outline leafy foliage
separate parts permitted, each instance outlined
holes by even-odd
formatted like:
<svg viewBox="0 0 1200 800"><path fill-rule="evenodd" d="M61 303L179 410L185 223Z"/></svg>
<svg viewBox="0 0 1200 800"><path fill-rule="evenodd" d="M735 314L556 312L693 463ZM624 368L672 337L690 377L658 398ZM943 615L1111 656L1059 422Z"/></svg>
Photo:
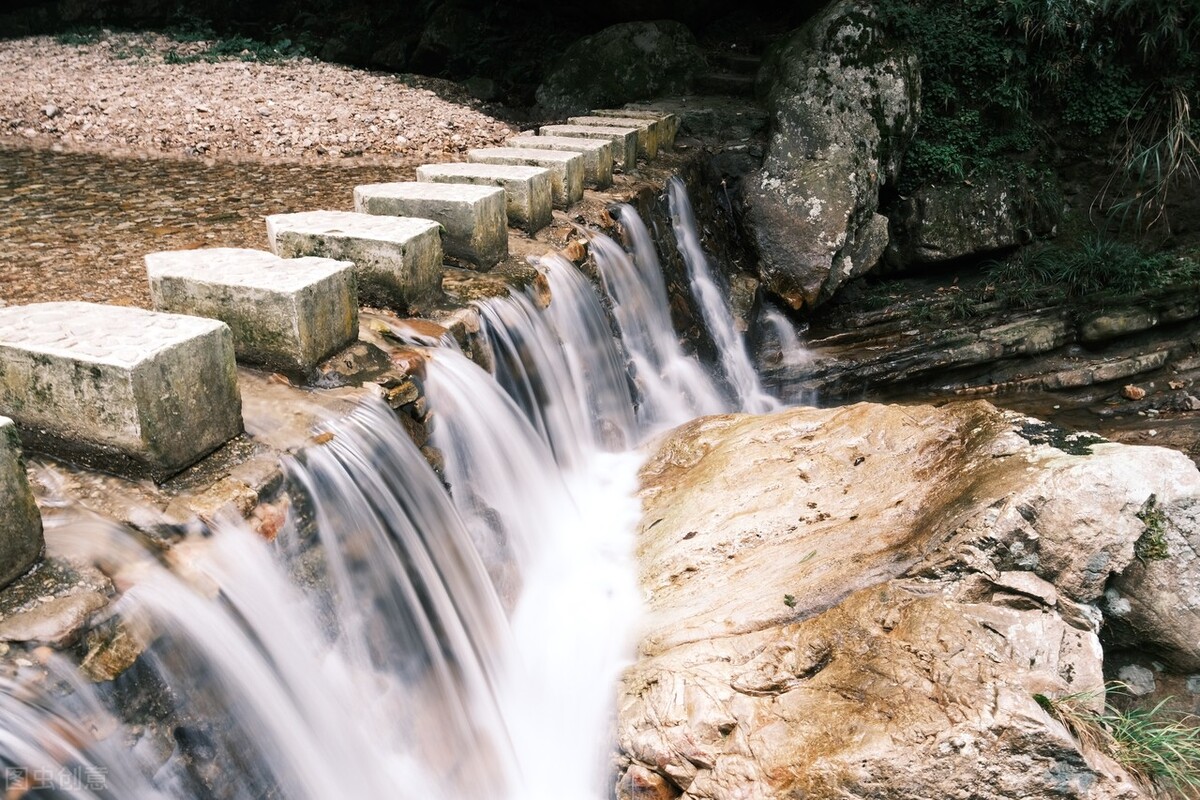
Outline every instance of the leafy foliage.
<svg viewBox="0 0 1200 800"><path fill-rule="evenodd" d="M951 4L928 0L877 0L881 20L895 39L909 44L922 54L923 114L918 134L908 153L900 188L903 193L921 184L963 180L982 174L1004 174L1014 163L1037 164L1046 138L1039 123L1057 132L1061 126L1090 138L1108 137L1117 143L1117 165L1097 204L1105 213L1144 229L1165 221L1169 195L1184 183L1200 179L1200 130L1191 117L1191 106L1200 92L1200 11L1195 0L963 0Z"/></svg>
<svg viewBox="0 0 1200 800"><path fill-rule="evenodd" d="M1050 297L1077 298L1101 294L1135 294L1200 280L1200 263L1192 259L1162 254L1147 254L1130 244L1099 237L1089 237L1073 248L1050 244L1024 248L1005 261L993 263L988 269L989 282L998 297L1017 307L1033 305Z"/></svg>

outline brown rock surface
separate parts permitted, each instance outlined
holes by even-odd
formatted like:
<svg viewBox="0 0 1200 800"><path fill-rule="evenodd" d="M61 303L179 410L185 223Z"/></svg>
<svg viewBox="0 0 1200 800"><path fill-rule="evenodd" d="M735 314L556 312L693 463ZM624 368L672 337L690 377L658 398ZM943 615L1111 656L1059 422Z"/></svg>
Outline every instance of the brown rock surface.
<svg viewBox="0 0 1200 800"><path fill-rule="evenodd" d="M1097 691L1103 686L1099 601L1108 579L1131 566L1145 523L1138 515L1151 492L1172 525L1186 529L1195 519L1175 510L1200 497L1200 474L1186 456L1163 449L1072 442L1033 443L1025 419L977 401L938 408L860 404L831 410L797 409L773 415L704 417L661 439L642 473L644 516L638 554L650 612L638 662L626 674L620 700L618 793L624 798L661 795L694 798L1130 798L1146 796L1118 767L1096 752L1083 753L1065 728L1041 709L1033 695Z"/></svg>

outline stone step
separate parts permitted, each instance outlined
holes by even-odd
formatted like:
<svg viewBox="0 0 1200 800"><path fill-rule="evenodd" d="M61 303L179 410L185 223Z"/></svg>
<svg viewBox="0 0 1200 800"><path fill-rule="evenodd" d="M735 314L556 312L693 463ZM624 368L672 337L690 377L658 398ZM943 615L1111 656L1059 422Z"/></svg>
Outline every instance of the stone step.
<svg viewBox="0 0 1200 800"><path fill-rule="evenodd" d="M604 189L612 185L613 147L611 141L586 139L578 137L563 137L528 135L520 135L508 139L506 143L510 148L535 149L580 153L583 157L584 181L593 188Z"/></svg>
<svg viewBox="0 0 1200 800"><path fill-rule="evenodd" d="M539 135L592 138L593 139L606 139L613 142L614 163L628 173L636 170L636 160L638 148L638 130L634 128L615 126L548 125L539 127Z"/></svg>
<svg viewBox="0 0 1200 800"><path fill-rule="evenodd" d="M657 120L645 118L617 117L610 117L601 115L569 116L568 121L570 125L593 127L623 127L632 128L637 131L637 143L638 155L648 160L657 157L659 145L659 125Z"/></svg>
<svg viewBox="0 0 1200 800"><path fill-rule="evenodd" d="M433 220L385 217L341 211L310 211L268 216L266 221L270 250L285 258L315 256L347 261L354 263L359 301L406 313L436 297L440 289L443 254L439 224Z"/></svg>
<svg viewBox="0 0 1200 800"><path fill-rule="evenodd" d="M590 116L642 120L652 120L657 123L658 135L658 145L660 149L672 149L679 127L679 119L677 115L668 111L661 111L651 107L646 108L594 109L590 112Z"/></svg>
<svg viewBox="0 0 1200 800"><path fill-rule="evenodd" d="M702 91L735 96L753 97L755 93L756 76L737 73L715 72L700 75L697 79L697 88Z"/></svg>
<svg viewBox="0 0 1200 800"><path fill-rule="evenodd" d="M753 75L757 73L762 63L762 58L759 56L735 52L721 52L714 55L711 60L725 72Z"/></svg>
<svg viewBox="0 0 1200 800"><path fill-rule="evenodd" d="M508 256L508 238L505 190L494 186L421 182L398 182L361 185L354 188L354 203L356 212L375 215L419 218L432 220L442 225L444 249L447 255L486 271Z"/></svg>
<svg viewBox="0 0 1200 800"><path fill-rule="evenodd" d="M7 585L33 565L40 555L44 544L42 522L27 476L26 468L21 451L18 431L12 419L0 416L0 588Z"/></svg>
<svg viewBox="0 0 1200 800"><path fill-rule="evenodd" d="M549 150L516 148L486 148L470 150L467 155L468 162L533 166L545 168L551 171L552 195L555 207L566 209L583 198L584 156L577 152L562 152Z"/></svg>
<svg viewBox="0 0 1200 800"><path fill-rule="evenodd" d="M16 421L26 447L102 470L161 481L185 468L239 434L243 430L232 334L228 326L217 320L75 301L0 308L0 412Z"/></svg>
<svg viewBox="0 0 1200 800"><path fill-rule="evenodd" d="M419 166L416 171L418 181L426 182L459 183L499 187L505 190L508 220L513 225L524 229L531 234L550 224L552 217L551 173L546 168L516 165L465 163L449 163Z"/></svg>
<svg viewBox="0 0 1200 800"><path fill-rule="evenodd" d="M313 257L283 258L266 251L232 248L211 248L151 253L145 259L155 310L218 319L231 327L237 360L304 379L321 362L358 339L358 304L353 262Z"/></svg>

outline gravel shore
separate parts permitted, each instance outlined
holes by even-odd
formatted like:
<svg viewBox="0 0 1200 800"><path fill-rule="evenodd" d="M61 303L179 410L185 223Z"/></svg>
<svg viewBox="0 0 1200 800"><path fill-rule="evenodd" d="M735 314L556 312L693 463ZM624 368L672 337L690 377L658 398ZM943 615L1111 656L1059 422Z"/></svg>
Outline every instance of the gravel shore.
<svg viewBox="0 0 1200 800"><path fill-rule="evenodd" d="M513 132L454 83L412 76L398 77L347 68L302 58L270 62L197 60L210 43L181 43L157 34L110 33L91 43L69 44L45 36L0 42L0 305L76 299L147 307L150 303L142 256L153 251L212 246L267 247L263 217L274 213L322 209L351 210L355 184L413 179L417 164L463 160L467 149L499 145Z"/></svg>
<svg viewBox="0 0 1200 800"><path fill-rule="evenodd" d="M269 62L243 61L236 53L222 61L195 60L210 47L211 42L179 42L154 33L105 33L95 42L69 45L49 36L0 41L0 140L111 153L154 153L239 159L318 160L332 158L452 160L471 148L498 145L514 131L478 108L481 104L447 82L414 78L424 86L413 86L396 76L363 71L302 58Z"/></svg>

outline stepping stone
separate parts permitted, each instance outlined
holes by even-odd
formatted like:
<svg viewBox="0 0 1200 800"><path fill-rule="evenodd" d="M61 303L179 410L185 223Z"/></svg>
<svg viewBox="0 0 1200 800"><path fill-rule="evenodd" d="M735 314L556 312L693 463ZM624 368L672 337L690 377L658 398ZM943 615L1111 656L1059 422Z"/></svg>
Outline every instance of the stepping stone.
<svg viewBox="0 0 1200 800"><path fill-rule="evenodd" d="M316 256L354 263L359 301L408 313L414 305L423 303L436 296L440 289L443 254L439 223L426 219L384 217L340 211L311 211L268 216L266 221L270 250L284 258Z"/></svg>
<svg viewBox="0 0 1200 800"><path fill-rule="evenodd" d="M551 175L545 168L515 165L464 163L423 165L417 168L416 173L419 182L461 183L488 186L497 186L504 189L506 196L508 221L518 227L522 227L532 234L549 224L552 218Z"/></svg>
<svg viewBox="0 0 1200 800"><path fill-rule="evenodd" d="M583 198L584 156L580 153L518 148L487 148L470 150L468 154L468 162L533 166L545 168L551 171L552 195L554 207L567 208Z"/></svg>
<svg viewBox="0 0 1200 800"><path fill-rule="evenodd" d="M154 309L221 320L231 327L237 360L303 378L321 362L358 339L358 305L353 262L314 257L282 258L266 251L231 248L212 248L152 253L145 257Z"/></svg>
<svg viewBox="0 0 1200 800"><path fill-rule="evenodd" d="M0 587L4 586L25 572L40 556L44 543L41 517L28 481L17 429L12 419L0 416Z"/></svg>
<svg viewBox="0 0 1200 800"><path fill-rule="evenodd" d="M57 302L0 308L0 412L14 419L28 448L103 470L161 481L184 469L243 431L232 333L223 321L82 302Z"/></svg>
<svg viewBox="0 0 1200 800"><path fill-rule="evenodd" d="M626 172L633 172L636 168L636 159L638 147L638 132L636 128L613 126L555 125L546 125L539 128L539 135L591 138L596 139L606 139L613 142L614 163Z"/></svg>
<svg viewBox="0 0 1200 800"><path fill-rule="evenodd" d="M428 219L439 223L444 231L443 246L447 255L470 263L483 270L489 269L508 255L508 236L506 216L506 192L494 186L413 182L398 182L362 185L354 189L355 211L365 214Z"/></svg>
<svg viewBox="0 0 1200 800"><path fill-rule="evenodd" d="M756 76L752 74L732 73L714 73L699 74L696 84L700 91L738 96L751 97L755 96Z"/></svg>
<svg viewBox="0 0 1200 800"><path fill-rule="evenodd" d="M659 145L660 149L672 149L679 127L679 119L676 114L655 109L646 109L624 108L622 109L595 109L590 112L590 116L646 120L653 120L657 123Z"/></svg>
<svg viewBox="0 0 1200 800"><path fill-rule="evenodd" d="M587 184L595 188L604 189L612 185L613 151L612 143L607 140L595 140L576 137L564 137L523 135L509 138L506 143L509 148L549 150L580 153L583 157L584 179Z"/></svg>
<svg viewBox="0 0 1200 800"><path fill-rule="evenodd" d="M637 145L638 155L651 160L657 156L659 144L659 134L657 121L650 119L640 119L627 117L583 116L568 117L568 123L572 125L594 127L623 127L632 128L637 131Z"/></svg>

